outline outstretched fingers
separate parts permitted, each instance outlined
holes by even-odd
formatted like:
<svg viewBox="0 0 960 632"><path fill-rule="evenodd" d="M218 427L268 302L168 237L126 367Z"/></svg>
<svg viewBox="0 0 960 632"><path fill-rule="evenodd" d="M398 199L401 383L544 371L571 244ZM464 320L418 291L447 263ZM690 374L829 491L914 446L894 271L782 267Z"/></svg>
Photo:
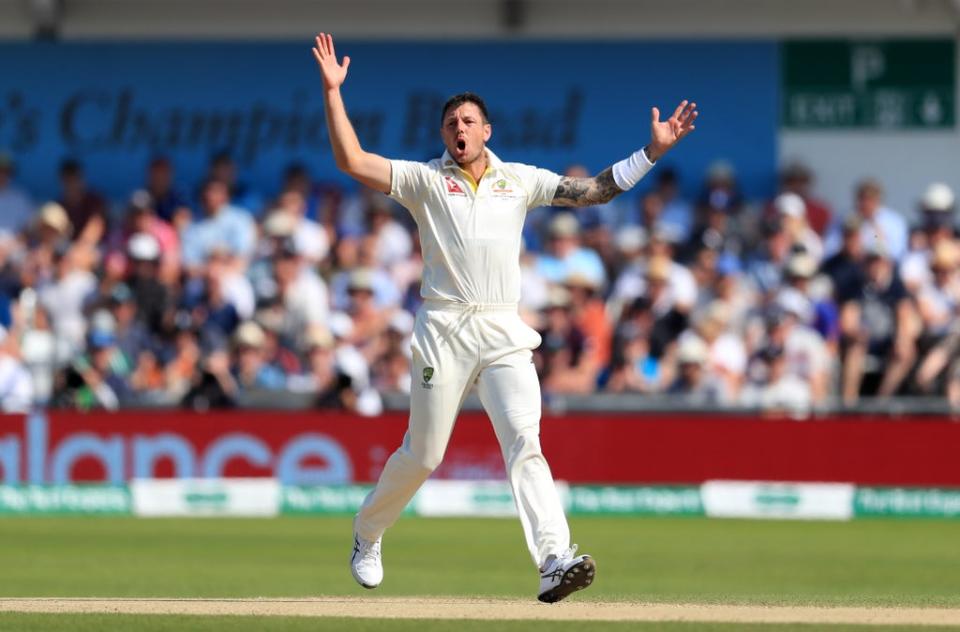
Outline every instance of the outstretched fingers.
<svg viewBox="0 0 960 632"><path fill-rule="evenodd" d="M331 34L326 34L326 40L329 53L333 58L336 62L336 57L334 45L333 38Z"/></svg>
<svg viewBox="0 0 960 632"><path fill-rule="evenodd" d="M329 51L327 48L326 35L323 33L319 33L315 39L316 43L315 49L321 60L329 56Z"/></svg>
<svg viewBox="0 0 960 632"><path fill-rule="evenodd" d="M677 119L688 105L688 100L683 100L677 107L673 113L672 118Z"/></svg>

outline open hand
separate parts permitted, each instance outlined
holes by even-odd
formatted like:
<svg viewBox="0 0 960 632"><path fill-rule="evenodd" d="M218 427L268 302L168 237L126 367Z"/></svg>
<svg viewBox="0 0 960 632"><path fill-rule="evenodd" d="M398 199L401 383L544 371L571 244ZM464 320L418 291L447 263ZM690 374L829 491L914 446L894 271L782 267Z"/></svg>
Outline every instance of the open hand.
<svg viewBox="0 0 960 632"><path fill-rule="evenodd" d="M321 72L326 90L339 88L345 80L350 62L350 57L344 56L342 65L337 62L333 39L330 34L320 33L315 39L315 45L313 53Z"/></svg>
<svg viewBox="0 0 960 632"><path fill-rule="evenodd" d="M671 117L665 121L659 121L660 113L658 107L653 107L651 111L651 139L648 158L653 161L657 160L683 138L696 128L693 124L698 115L695 104L684 99L677 107Z"/></svg>

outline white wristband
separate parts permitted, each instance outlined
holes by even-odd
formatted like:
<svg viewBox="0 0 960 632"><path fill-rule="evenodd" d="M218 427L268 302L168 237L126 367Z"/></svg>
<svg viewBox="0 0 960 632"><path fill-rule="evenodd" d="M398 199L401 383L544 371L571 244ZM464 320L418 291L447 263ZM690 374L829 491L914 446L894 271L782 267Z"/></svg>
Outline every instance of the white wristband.
<svg viewBox="0 0 960 632"><path fill-rule="evenodd" d="M617 186L623 191L627 191L637 184L654 165L649 159L643 149L639 149L630 156L616 163L612 167L612 175Z"/></svg>

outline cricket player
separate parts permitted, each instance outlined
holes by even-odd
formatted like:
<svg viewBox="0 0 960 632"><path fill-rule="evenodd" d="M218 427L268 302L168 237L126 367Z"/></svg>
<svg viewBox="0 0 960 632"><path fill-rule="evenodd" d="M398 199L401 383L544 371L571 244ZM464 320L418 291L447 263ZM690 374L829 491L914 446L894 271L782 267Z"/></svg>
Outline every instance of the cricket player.
<svg viewBox="0 0 960 632"><path fill-rule="evenodd" d="M377 484L355 518L351 570L356 581L366 588L375 588L382 582L381 538L442 459L462 403L474 385L495 429L531 557L540 569L539 601L556 602L592 584L597 567L589 555L576 555L558 493L539 443L541 395L531 353L542 341L518 316L521 232L527 210L544 205L583 206L602 204L634 186L663 154L694 129L696 105L683 100L667 121L660 121L658 108L652 108L651 143L592 178L562 177L547 170L501 160L486 145L493 133L483 99L469 92L451 97L441 112L440 135L446 150L440 158L424 163L389 159L363 150L349 120L340 89L347 75L350 57L337 61L332 35L320 33L312 50L323 78L325 107L331 145L338 168L368 187L388 194L410 211L419 228L424 262L421 293L425 303L417 313L412 341L412 388L408 429L399 449L389 458Z"/></svg>

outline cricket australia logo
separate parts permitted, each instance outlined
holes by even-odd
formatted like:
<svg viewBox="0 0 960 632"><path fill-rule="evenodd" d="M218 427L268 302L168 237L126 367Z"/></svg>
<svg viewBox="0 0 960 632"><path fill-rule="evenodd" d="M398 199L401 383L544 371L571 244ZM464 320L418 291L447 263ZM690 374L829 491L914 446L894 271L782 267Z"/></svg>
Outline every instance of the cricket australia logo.
<svg viewBox="0 0 960 632"><path fill-rule="evenodd" d="M434 374L434 368L429 366L424 368L422 374L423 378L422 387L429 390L433 388L433 385L429 383Z"/></svg>

